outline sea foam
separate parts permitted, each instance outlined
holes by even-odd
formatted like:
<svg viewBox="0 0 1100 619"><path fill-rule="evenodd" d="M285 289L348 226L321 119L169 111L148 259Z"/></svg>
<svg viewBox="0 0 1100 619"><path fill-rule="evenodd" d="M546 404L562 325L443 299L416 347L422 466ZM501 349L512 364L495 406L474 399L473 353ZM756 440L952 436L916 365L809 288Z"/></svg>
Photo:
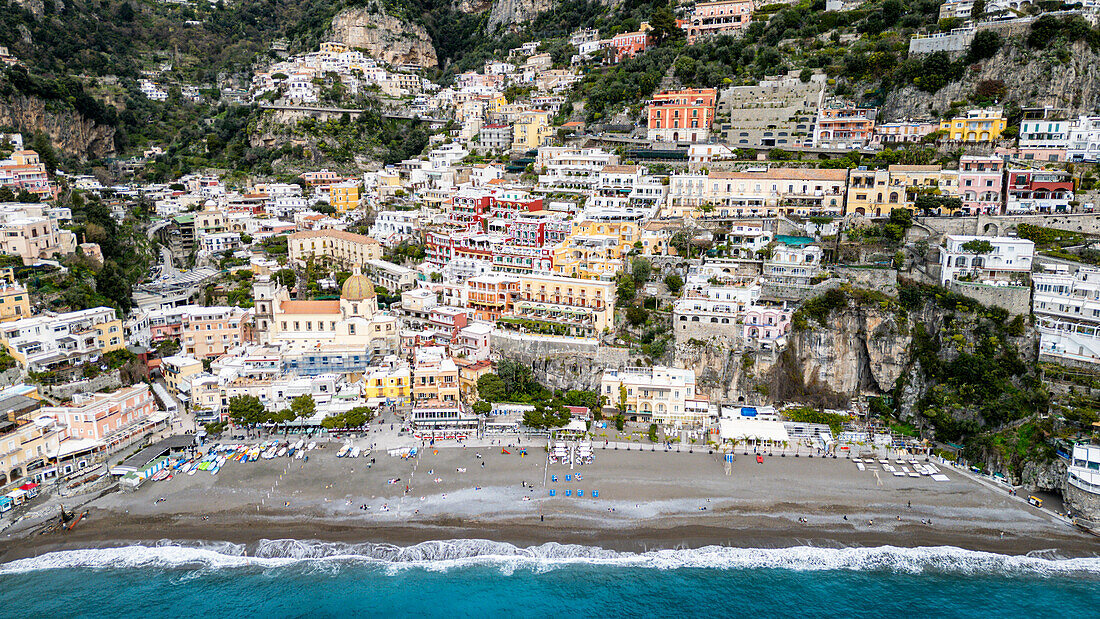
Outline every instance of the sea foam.
<svg viewBox="0 0 1100 619"><path fill-rule="evenodd" d="M430 541L408 546L369 543L353 544L282 539L261 541L252 548L232 543L191 543L163 540L157 544L53 552L0 565L0 575L55 569L161 569L170 570L273 569L297 567L308 570L337 571L344 565L373 565L388 571L415 569L441 571L484 565L508 574L516 570L544 571L574 565L593 565L666 570L688 568L721 569L782 569L798 571L872 571L919 574L928 573L1059 576L1070 575L1100 577L1100 558L1052 558L1039 553L1024 555L1005 555L946 546L906 548L893 546L833 548L803 546L784 548L743 548L709 546L692 549L666 549L638 553L613 551L597 547L551 543L521 548L507 543L476 539Z"/></svg>

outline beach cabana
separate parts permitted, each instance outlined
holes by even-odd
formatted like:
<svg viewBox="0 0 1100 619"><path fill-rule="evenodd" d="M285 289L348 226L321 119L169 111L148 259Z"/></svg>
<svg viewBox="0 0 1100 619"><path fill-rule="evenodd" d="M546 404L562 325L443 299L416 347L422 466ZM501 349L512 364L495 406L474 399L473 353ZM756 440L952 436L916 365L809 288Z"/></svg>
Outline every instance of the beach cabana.
<svg viewBox="0 0 1100 619"><path fill-rule="evenodd" d="M789 442L790 438L783 422L751 419L724 418L719 421L719 437L724 441L730 441L758 446L781 446Z"/></svg>

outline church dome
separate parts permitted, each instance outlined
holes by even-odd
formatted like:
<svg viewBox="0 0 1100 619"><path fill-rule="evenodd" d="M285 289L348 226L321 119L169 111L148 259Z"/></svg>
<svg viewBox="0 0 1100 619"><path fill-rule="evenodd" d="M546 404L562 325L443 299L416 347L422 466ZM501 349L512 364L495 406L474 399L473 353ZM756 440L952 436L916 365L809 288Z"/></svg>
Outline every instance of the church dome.
<svg viewBox="0 0 1100 619"><path fill-rule="evenodd" d="M372 283L368 277L358 273L349 277L343 284L341 294L342 299L353 301L358 301L375 298L376 294Z"/></svg>

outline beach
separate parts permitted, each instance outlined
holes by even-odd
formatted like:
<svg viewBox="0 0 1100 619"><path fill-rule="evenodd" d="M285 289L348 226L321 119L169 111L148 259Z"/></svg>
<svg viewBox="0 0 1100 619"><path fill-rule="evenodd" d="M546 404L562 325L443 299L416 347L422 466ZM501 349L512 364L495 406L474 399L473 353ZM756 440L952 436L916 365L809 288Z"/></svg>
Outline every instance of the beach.
<svg viewBox="0 0 1100 619"><path fill-rule="evenodd" d="M444 446L422 449L417 457L404 459L376 449L371 458L336 458L339 442L311 452L309 461L285 458L226 464L216 476L203 472L145 484L135 491L110 493L87 504L88 516L71 532L35 535L32 528L12 527L0 541L0 562L60 549L146 544L166 540L191 542L221 541L254 546L263 540L312 540L353 544L368 542L407 546L430 540L487 539L525 547L552 542L587 545L630 552L715 545L751 548L802 546L950 546L1008 554L1050 551L1062 556L1096 556L1100 539L1082 533L1055 517L952 469L944 469L949 481L893 476L881 471L860 471L847 459L769 456L758 464L754 456L738 453L727 476L720 454L666 452L659 446L641 451L595 449L595 463L583 466L547 464L544 446L527 445L530 456L521 457L517 448Z"/></svg>

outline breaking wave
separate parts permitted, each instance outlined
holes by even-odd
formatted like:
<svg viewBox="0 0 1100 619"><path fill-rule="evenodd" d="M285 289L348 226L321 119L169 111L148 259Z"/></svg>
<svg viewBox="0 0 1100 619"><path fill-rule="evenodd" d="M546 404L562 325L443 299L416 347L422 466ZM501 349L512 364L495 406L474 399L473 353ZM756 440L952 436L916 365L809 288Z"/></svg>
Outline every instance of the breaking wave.
<svg viewBox="0 0 1100 619"><path fill-rule="evenodd" d="M741 548L710 546L693 549L666 549L638 553L613 551L596 547L550 543L527 547L479 539L465 539L425 542L409 546L370 543L352 544L283 539L262 541L250 547L231 543L191 543L163 540L157 544L53 552L0 565L0 575L56 569L132 569L197 570L302 568L308 570L338 571L345 566L374 566L389 571L415 569L438 571L478 566L495 568L506 574L518 570L543 571L579 565L668 570L686 568L724 569L783 569L797 571L871 571L915 574L919 573L1059 576L1074 575L1100 578L1100 558L1060 558L1049 553L1033 553L1026 555L1004 555L946 546L907 548L889 546L833 548L803 546L786 548Z"/></svg>

